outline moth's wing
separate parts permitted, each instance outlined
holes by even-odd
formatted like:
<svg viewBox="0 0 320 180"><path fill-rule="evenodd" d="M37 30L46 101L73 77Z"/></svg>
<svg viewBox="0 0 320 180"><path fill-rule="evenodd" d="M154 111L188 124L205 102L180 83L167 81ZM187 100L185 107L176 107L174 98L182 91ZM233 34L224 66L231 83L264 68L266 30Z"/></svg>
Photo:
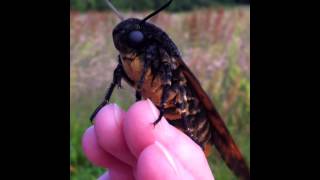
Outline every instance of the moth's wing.
<svg viewBox="0 0 320 180"><path fill-rule="evenodd" d="M240 151L235 143L232 138L226 126L206 92L203 89L197 79L184 62L181 58L175 58L183 72L183 73L187 80L188 86L192 88L196 95L203 105L206 110L207 114L207 118L210 120L213 127L212 137L211 141L215 146L220 153L222 157L231 170L237 175L245 179L250 179L250 173L245 161Z"/></svg>

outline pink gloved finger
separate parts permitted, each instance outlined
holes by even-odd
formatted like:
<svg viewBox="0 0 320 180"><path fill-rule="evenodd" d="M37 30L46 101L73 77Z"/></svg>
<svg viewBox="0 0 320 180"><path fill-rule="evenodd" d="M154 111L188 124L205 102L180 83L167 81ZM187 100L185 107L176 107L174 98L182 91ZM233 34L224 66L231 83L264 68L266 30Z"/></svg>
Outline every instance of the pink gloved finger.
<svg viewBox="0 0 320 180"><path fill-rule="evenodd" d="M152 123L156 120L152 111L153 111L148 102L150 100L143 100L137 102L131 106L125 116L123 125L125 138L129 147L129 148L135 157L138 158L141 152L148 146L154 143L155 142L155 138L154 127ZM161 124L163 124L163 121L160 121L160 123L158 123L157 127L161 127Z"/></svg>
<svg viewBox="0 0 320 180"><path fill-rule="evenodd" d="M94 123L94 127L99 145L106 151L113 155L115 157L128 164L129 165L133 166L136 164L136 160L134 156L130 152L124 138L123 131L123 117L125 112L120 109L116 104L109 104L102 108L98 113L95 118Z"/></svg>
<svg viewBox="0 0 320 180"><path fill-rule="evenodd" d="M97 142L95 132L93 126L90 126L86 131L83 136L82 141L82 147L85 155L90 162L97 166L106 168L121 169L127 169L131 167L123 163L119 160L114 157L110 154L106 152L101 148Z"/></svg>
<svg viewBox="0 0 320 180"><path fill-rule="evenodd" d="M165 146L168 150L182 165L187 171L191 172L193 176L197 179L214 179L205 156L201 148L195 143L186 135L179 130L169 124L164 118L154 127L152 123L158 118L159 112L157 108L153 104L149 99L144 101L139 101L129 108L124 121L124 129L125 137L127 141L129 148L136 157L139 157L140 153L148 146L152 144L156 141L158 141Z"/></svg>
<svg viewBox="0 0 320 180"><path fill-rule="evenodd" d="M148 179L156 180L160 180L164 179L169 180L190 180L194 179L190 173L186 171L171 153L160 143L156 141L155 143L149 146L143 150L138 160L136 173L137 179L142 180L150 180Z"/></svg>

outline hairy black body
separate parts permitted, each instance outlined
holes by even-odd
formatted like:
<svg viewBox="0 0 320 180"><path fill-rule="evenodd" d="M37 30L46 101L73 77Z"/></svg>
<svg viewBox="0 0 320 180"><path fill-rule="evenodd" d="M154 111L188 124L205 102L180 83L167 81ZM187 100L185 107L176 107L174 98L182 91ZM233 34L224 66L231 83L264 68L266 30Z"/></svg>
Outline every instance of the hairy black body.
<svg viewBox="0 0 320 180"><path fill-rule="evenodd" d="M97 112L108 102L115 87L121 87L121 80L123 79L136 89L136 99L149 98L158 108L160 112L159 116L154 122L154 126L160 121L163 116L173 125L180 129L204 149L214 144L229 167L235 174L243 179L250 179L249 170L239 150L234 142L223 121L216 110L210 99L201 87L198 81L183 61L177 47L164 31L152 24L135 18L130 18L119 23L113 31L113 36L114 44L119 52L118 61L119 62L114 72L113 80L107 92L104 100L98 107L91 117L91 121Z"/></svg>

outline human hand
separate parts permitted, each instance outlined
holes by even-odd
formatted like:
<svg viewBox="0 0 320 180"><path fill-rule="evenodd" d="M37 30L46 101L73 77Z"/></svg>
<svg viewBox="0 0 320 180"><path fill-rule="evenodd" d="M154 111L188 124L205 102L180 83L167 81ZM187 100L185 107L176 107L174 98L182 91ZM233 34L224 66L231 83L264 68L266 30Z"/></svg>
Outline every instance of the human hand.
<svg viewBox="0 0 320 180"><path fill-rule="evenodd" d="M154 127L152 123L157 119L159 112L150 100L142 100L132 105L126 113L114 104L109 104L102 108L95 117L94 125L88 128L83 136L82 143L83 149L86 156L94 165L106 168L109 170L98 179L100 180L147 180L151 179L156 180L180 180L193 179L210 180L214 179L205 156L201 148L186 135L179 130L169 124L164 118Z"/></svg>

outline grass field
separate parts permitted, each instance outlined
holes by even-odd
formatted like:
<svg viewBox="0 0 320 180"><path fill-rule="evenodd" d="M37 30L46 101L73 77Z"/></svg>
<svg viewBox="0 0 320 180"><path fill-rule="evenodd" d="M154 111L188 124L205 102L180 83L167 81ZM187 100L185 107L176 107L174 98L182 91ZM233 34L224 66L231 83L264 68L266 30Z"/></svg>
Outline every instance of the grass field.
<svg viewBox="0 0 320 180"><path fill-rule="evenodd" d="M224 9L205 9L184 13L172 14L163 12L151 21L167 32L179 48L185 61L198 78L218 109L248 162L250 162L250 7L239 7ZM70 178L74 180L88 180L95 179L104 172L104 169L93 167L84 157L81 147L81 138L84 131L90 124L88 118L96 106L103 97L106 89L112 77L112 72L116 65L117 52L112 41L112 28L119 22L111 12L90 12L82 14L75 12L70 12L70 76L70 104L71 108L70 117L71 128L70 149L71 156L70 163ZM220 159L215 150L209 160L210 165L217 180L229 180L235 178ZM123 90L116 90L112 98L120 107L127 109L134 101L133 89L125 85ZM148 12L140 13L126 13L127 17L144 17Z"/></svg>

